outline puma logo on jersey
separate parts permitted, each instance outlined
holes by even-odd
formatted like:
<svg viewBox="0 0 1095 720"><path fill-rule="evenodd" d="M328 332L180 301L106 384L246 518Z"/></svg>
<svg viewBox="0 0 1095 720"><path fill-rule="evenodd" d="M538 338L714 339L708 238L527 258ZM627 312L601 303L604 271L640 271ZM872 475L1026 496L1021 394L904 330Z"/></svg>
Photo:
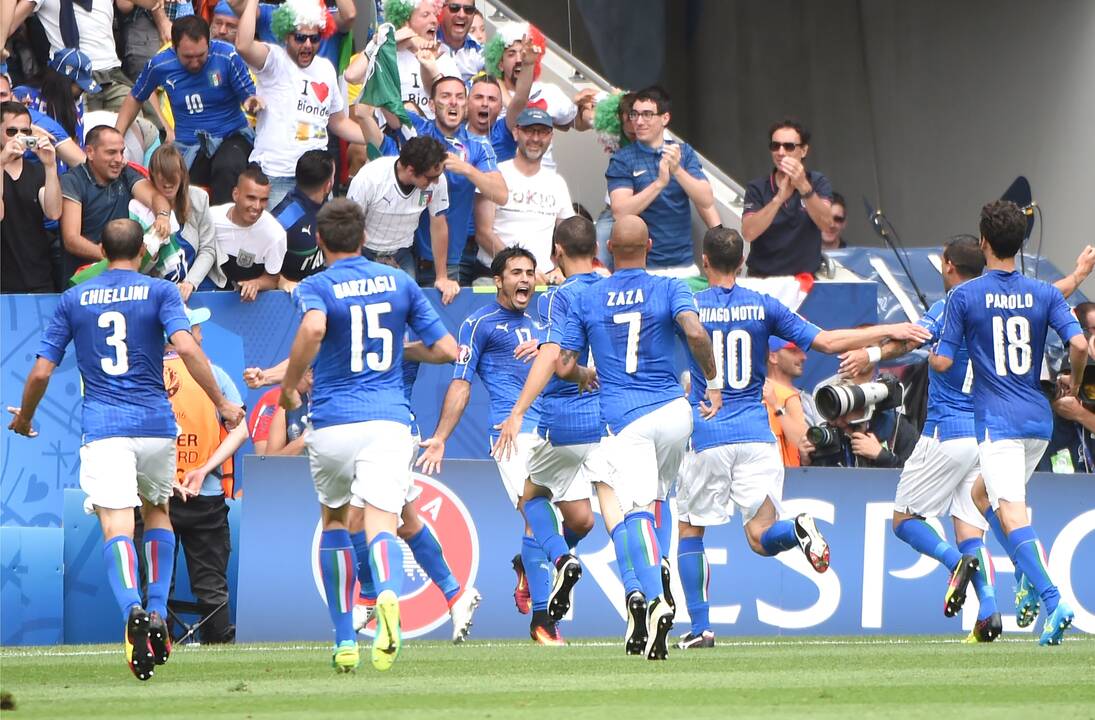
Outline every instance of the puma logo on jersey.
<svg viewBox="0 0 1095 720"><path fill-rule="evenodd" d="M635 304L644 302L644 297L642 288L632 290L616 291L608 291L608 298L606 304L609 307Z"/></svg>
<svg viewBox="0 0 1095 720"><path fill-rule="evenodd" d="M175 90L175 82L177 82L173 79L165 79L164 84L169 87L172 89L170 90Z"/></svg>
<svg viewBox="0 0 1095 720"><path fill-rule="evenodd" d="M508 332L509 328L509 324L507 323L504 323L500 324L496 324L495 328L498 330L502 330L503 331Z"/></svg>

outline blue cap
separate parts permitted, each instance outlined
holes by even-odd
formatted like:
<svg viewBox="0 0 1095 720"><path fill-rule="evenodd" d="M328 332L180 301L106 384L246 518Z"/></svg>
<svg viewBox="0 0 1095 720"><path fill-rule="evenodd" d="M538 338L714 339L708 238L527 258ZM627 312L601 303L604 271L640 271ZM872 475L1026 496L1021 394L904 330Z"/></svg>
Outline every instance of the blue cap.
<svg viewBox="0 0 1095 720"><path fill-rule="evenodd" d="M66 76L78 85L86 92L90 94L97 94L102 89L98 82L94 79L91 60L89 56L77 49L65 48L55 51L49 61L49 67L62 75Z"/></svg>
<svg viewBox="0 0 1095 720"><path fill-rule="evenodd" d="M770 334L768 342L769 352L777 352L783 349L790 348L798 348L795 343Z"/></svg>
<svg viewBox="0 0 1095 720"><path fill-rule="evenodd" d="M528 127L536 125L542 125L553 128L553 121L550 115L545 111L538 108L528 107L520 113L516 123L517 127Z"/></svg>
<svg viewBox="0 0 1095 720"><path fill-rule="evenodd" d="M213 15L222 15L232 17L237 17L234 11L226 0L220 0L216 5L213 11Z"/></svg>

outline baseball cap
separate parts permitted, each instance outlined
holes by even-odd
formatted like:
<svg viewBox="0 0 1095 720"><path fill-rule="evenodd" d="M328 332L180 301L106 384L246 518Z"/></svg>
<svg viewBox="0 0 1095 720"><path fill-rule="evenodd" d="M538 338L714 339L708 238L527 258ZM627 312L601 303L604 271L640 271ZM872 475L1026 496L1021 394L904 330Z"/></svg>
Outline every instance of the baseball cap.
<svg viewBox="0 0 1095 720"><path fill-rule="evenodd" d="M536 125L543 125L552 128L553 124L551 116L544 110L530 107L522 111L519 116L516 123L517 127L528 127Z"/></svg>
<svg viewBox="0 0 1095 720"><path fill-rule="evenodd" d="M792 348L798 348L795 343L770 334L768 342L769 352L777 352L783 349Z"/></svg>
<svg viewBox="0 0 1095 720"><path fill-rule="evenodd" d="M215 15L222 15L230 17L237 17L236 14L226 0L220 0L214 8L213 13Z"/></svg>
<svg viewBox="0 0 1095 720"><path fill-rule="evenodd" d="M94 79L91 60L88 55L77 49L66 48L55 51L49 61L49 67L59 73L69 78L89 94L98 94L102 89L98 82Z"/></svg>
<svg viewBox="0 0 1095 720"><path fill-rule="evenodd" d="M190 326L198 325L209 320L211 317L211 313L210 309L206 307L191 308L183 306Z"/></svg>

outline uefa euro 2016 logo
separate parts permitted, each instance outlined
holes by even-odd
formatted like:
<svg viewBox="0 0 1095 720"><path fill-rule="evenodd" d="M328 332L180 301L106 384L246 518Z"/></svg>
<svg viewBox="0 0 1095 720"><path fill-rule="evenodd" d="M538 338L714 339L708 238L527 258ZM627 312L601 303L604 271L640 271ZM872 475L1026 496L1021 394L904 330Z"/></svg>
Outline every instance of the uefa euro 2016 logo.
<svg viewBox="0 0 1095 720"><path fill-rule="evenodd" d="M445 558L454 576L463 589L474 586L479 564L479 547L477 533L468 509L456 494L442 482L425 475L412 472L412 480L421 493L413 502L422 523L431 528L441 544ZM400 615L403 638L413 638L423 636L447 623L450 618L448 605L442 592L432 584L425 572L415 560L409 547L400 539L404 561L403 570L405 574L400 602ZM319 543L323 524L317 523L312 545L312 571L317 593L326 602L318 559ZM364 633L371 637L376 626L371 620ZM359 587L355 586L354 597L358 597Z"/></svg>

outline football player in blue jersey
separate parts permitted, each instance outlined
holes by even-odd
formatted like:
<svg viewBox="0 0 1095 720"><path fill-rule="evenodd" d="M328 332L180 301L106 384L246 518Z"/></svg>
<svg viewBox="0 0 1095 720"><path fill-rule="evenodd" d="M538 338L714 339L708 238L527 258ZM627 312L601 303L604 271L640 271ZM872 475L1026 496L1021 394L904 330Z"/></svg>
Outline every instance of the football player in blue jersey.
<svg viewBox="0 0 1095 720"><path fill-rule="evenodd" d="M672 626L673 611L664 595L661 568L662 551L655 533L653 510L655 501L665 499L676 476L693 424L692 412L679 383L671 352L678 335L682 335L708 383L707 403L701 407L701 418L713 417L721 406L721 390L710 338L704 330L687 286L680 280L652 275L644 270L651 240L645 224L637 215L618 218L609 243L617 271L610 277L590 285L571 302L556 371L563 379L583 383L586 373L577 362L591 348L600 385L600 409L608 434L601 442L601 451L609 466L609 481L624 507L629 559L643 590L628 601L646 607L645 645L637 628L624 644L628 654L644 653L649 660L667 658L666 638Z"/></svg>
<svg viewBox="0 0 1095 720"><path fill-rule="evenodd" d="M952 572L945 597L944 615L955 616L964 604L968 582L972 579L979 602L976 622L965 642L992 642L1002 631L1002 621L996 605L993 563L983 539L988 523L974 504L971 492L980 471L974 425L973 370L964 342L956 348L953 366L944 374L929 368L927 415L920 439L903 469L894 500L893 528L895 535L922 554L934 558ZM963 234L950 239L944 247L941 267L944 289L948 292L964 282L981 276L986 262L977 237ZM890 340L877 347L849 351L841 356L841 374L855 375L864 371L872 360L896 358L924 344L914 340ZM1037 616L1037 599L1021 571L1016 567L1017 591L1016 619L1019 627L1027 627ZM1054 284L1067 298L1091 272L1095 252L1090 246L1080 254L1074 272ZM929 343L937 341L945 308L945 297L932 305L918 322L933 334ZM949 511L955 528L956 546L943 540L925 518L942 516Z"/></svg>
<svg viewBox="0 0 1095 720"><path fill-rule="evenodd" d="M64 292L44 334L35 363L27 379L20 408L7 408L14 416L8 428L29 438L37 435L31 422L55 368L62 362L68 342L73 342L84 388L80 485L88 497L84 505L98 515L105 542L103 550L109 583L125 620L125 652L128 666L139 680L149 680L156 665L166 663L171 647L165 617L174 559L175 540L167 504L176 485L176 423L163 381L163 350L165 334L189 371L216 406L228 429L243 420L243 409L223 397L205 354L194 340L179 292L172 283L140 274L139 270L144 251L143 232L137 222L121 218L107 224L100 239L109 267L101 275ZM145 528L143 550L148 561L147 607L142 607L133 535L135 506L140 506Z"/></svg>
<svg viewBox="0 0 1095 720"><path fill-rule="evenodd" d="M1068 346L1072 379L1081 377L1087 358L1087 343L1077 322L1058 288L1015 272L1015 256L1025 240L1027 219L1017 205L1007 201L993 201L982 208L980 220L981 245L987 265L985 275L957 286L947 298L939 344L928 360L935 371L945 373L952 368L964 342L973 368L973 410L981 473L972 490L975 502L1043 603L1045 617L1039 644L1059 644L1074 617L1074 610L1063 599L1049 575L1042 546L1029 520L1024 488L1046 448L1052 431L1052 412L1038 382L1047 332L1050 326ZM1071 390L1079 392L1079 382Z"/></svg>
<svg viewBox="0 0 1095 720"><path fill-rule="evenodd" d="M372 666L381 671L391 668L401 648L399 601L403 575L403 553L395 532L410 484L410 413L402 385L403 337L408 326L430 347L437 345L450 357L457 348L441 319L413 280L400 270L370 261L360 254L364 239L364 213L352 200L335 199L317 213L317 237L328 269L304 279L294 293L303 316L282 382L281 405L290 411L301 404L297 387L309 364L312 368L311 426L306 443L322 517L319 564L337 640L331 663L340 671L352 671L360 663L352 617L356 556L346 522L352 495L365 499L364 520L373 580L378 592L376 604L377 629L371 651Z"/></svg>
<svg viewBox="0 0 1095 720"><path fill-rule="evenodd" d="M738 285L735 279L744 259L744 240L736 230L718 227L705 232L701 260L711 287L696 294L695 300L701 323L711 339L717 367L716 384L722 387L722 410L709 421L702 422L702 405L708 386L698 362L692 360L690 399L694 409L692 443L695 455L683 469L677 495L679 526L678 566L692 625L678 643L679 649L714 647L714 636L709 623L708 583L709 569L702 542L706 527L728 523L731 502L739 508L750 548L759 555L770 556L798 547L816 572L825 572L829 566L831 550L809 514L780 521L784 467L762 400L770 335L792 342L802 349L833 353L892 338L926 340L929 332L913 324L883 325L861 329L823 330L807 321L770 296Z"/></svg>
<svg viewBox="0 0 1095 720"><path fill-rule="evenodd" d="M576 216L563 221L555 228L553 260L567 278L561 285L551 287L537 300L544 336L520 395L501 426L492 453L497 458L507 458L518 450L518 440L527 412L539 396L541 414L536 430L541 441L529 457L530 480L525 483L522 496L523 512L534 536L556 569L547 609L552 620L559 621L570 608L574 586L582 572L550 503L553 498L565 498L574 483L584 492L595 483L605 523L617 550L617 561L625 581L625 592L640 590L633 571L629 573L625 531L618 499L606 483L609 474L598 448L603 433L598 392L594 389L586 393L577 385L554 378L555 366L570 304L586 287L602 278L592 267L597 248L594 226L589 220ZM589 381L595 381L595 372L583 369ZM645 616L639 620L645 629Z"/></svg>
<svg viewBox="0 0 1095 720"><path fill-rule="evenodd" d="M432 437L421 444L425 449L417 463L428 474L440 470L446 442L459 421L470 397L472 373L477 373L490 394L489 423L496 429L509 414L521 392L530 366L515 354L522 344L541 340L541 330L526 311L534 291L535 259L527 249L515 246L501 251L493 259L492 270L498 292L497 301L479 309L465 320L459 331L460 354L454 369L454 375L444 398L440 419ZM537 643L556 645L563 642L555 622L548 611L548 600L552 585L551 566L546 552L526 524L520 559L527 581L532 613L530 635ZM530 459L543 440L534 432L540 416L540 403L535 403L526 414L516 442L516 452L495 459L508 496L515 509L523 510L522 500L529 475ZM574 544L592 528L592 513L589 503L590 487L572 483L568 491L555 499ZM521 601L520 585L514 599L519 601L518 609L527 612ZM496 432L492 431L488 450L496 438Z"/></svg>
<svg viewBox="0 0 1095 720"><path fill-rule="evenodd" d="M210 27L200 16L190 15L173 22L171 46L153 56L143 70L119 110L116 127L123 135L135 119L143 103L149 100L158 87L166 93L175 123L173 136L191 174L192 183L211 187L212 204L229 203L237 175L246 168L254 137L244 112L255 113L263 107L246 64L230 43L210 39Z"/></svg>

